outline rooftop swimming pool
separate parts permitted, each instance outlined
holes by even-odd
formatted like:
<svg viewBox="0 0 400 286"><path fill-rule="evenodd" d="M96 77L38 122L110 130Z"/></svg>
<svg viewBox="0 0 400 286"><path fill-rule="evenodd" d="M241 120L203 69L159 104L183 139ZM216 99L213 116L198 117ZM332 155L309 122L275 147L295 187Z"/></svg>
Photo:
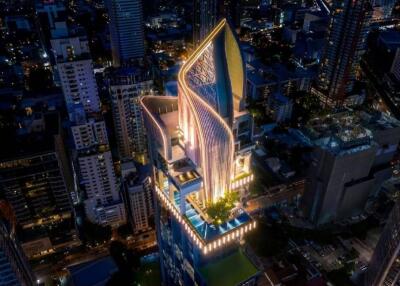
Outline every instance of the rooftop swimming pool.
<svg viewBox="0 0 400 286"><path fill-rule="evenodd" d="M214 239L221 235L222 235L239 227L246 223L251 221L251 217L247 213L243 211L236 217L218 226L212 224L205 221L202 217L194 208L189 202L186 202L186 207L185 216L196 231L205 241L209 241ZM180 197L178 192L174 192L174 201L175 205L179 210L180 206Z"/></svg>

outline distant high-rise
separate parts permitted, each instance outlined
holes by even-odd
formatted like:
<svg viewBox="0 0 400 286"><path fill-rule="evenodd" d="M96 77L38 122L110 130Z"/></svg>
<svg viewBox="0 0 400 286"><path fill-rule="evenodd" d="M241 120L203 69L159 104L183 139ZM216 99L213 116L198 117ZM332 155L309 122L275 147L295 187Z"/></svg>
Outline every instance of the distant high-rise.
<svg viewBox="0 0 400 286"><path fill-rule="evenodd" d="M56 60L56 64L68 110L73 109L74 104L83 104L86 113L100 112L100 100L98 96L97 84L94 76L92 60L90 54L87 37L83 35L75 35L71 32L69 37L56 38L51 40L52 49Z"/></svg>
<svg viewBox="0 0 400 286"><path fill-rule="evenodd" d="M225 18L232 24L234 28L238 28L240 27L241 7L241 1L239 0L221 0L223 1L218 1L217 12L217 20L222 19L220 18Z"/></svg>
<svg viewBox="0 0 400 286"><path fill-rule="evenodd" d="M240 28L240 23L241 9L240 0L194 0L194 4L193 35L193 42L195 47L199 45L201 42L211 31L216 25L218 21L222 19L226 19L234 28Z"/></svg>
<svg viewBox="0 0 400 286"><path fill-rule="evenodd" d="M142 110L139 101L140 97L152 94L153 88L153 82L150 78L150 75L140 69L128 67L118 69L112 73L109 88L111 97L113 120L114 122L119 154L120 158L133 158L137 161L144 163L147 157L147 146L143 123Z"/></svg>
<svg viewBox="0 0 400 286"><path fill-rule="evenodd" d="M194 4L193 35L193 43L195 47L199 45L215 26L217 22L218 18L217 13L217 0L194 0Z"/></svg>
<svg viewBox="0 0 400 286"><path fill-rule="evenodd" d="M151 170L150 166L139 166L139 168L135 165L133 161L126 161L121 164L121 169L123 180L123 185L128 213L128 217L131 224L134 234L146 232L152 229L154 224L151 223L154 213L154 207L152 191L150 178Z"/></svg>
<svg viewBox="0 0 400 286"><path fill-rule="evenodd" d="M375 249L367 270L365 277L365 286L396 286L400 284L400 202L398 201L395 205L390 215Z"/></svg>
<svg viewBox="0 0 400 286"><path fill-rule="evenodd" d="M364 52L369 25L368 25L372 15L371 8L369 1L363 0L341 0L332 2L330 30L324 55L321 64L317 85L315 90L323 103L330 105L340 105L344 103L346 99L353 91L356 75L359 69L360 56Z"/></svg>
<svg viewBox="0 0 400 286"><path fill-rule="evenodd" d="M117 67L132 60L142 58L145 53L143 13L142 0L105 0L106 5L110 19L110 33L113 65Z"/></svg>
<svg viewBox="0 0 400 286"><path fill-rule="evenodd" d="M0 286L31 286L36 285L36 281L25 256L15 236L14 230L16 222L14 220L13 213L9 205L4 201L0 201Z"/></svg>
<svg viewBox="0 0 400 286"><path fill-rule="evenodd" d="M85 206L86 214L89 220L95 223L106 225L118 225L125 222L125 211L119 191L117 179L115 173L104 120L100 115L97 115L86 118L82 116L80 121L74 121L71 127L71 131L74 143L74 150L73 155L76 166L75 169L77 173L78 184L85 195ZM79 113L78 109L75 114Z"/></svg>

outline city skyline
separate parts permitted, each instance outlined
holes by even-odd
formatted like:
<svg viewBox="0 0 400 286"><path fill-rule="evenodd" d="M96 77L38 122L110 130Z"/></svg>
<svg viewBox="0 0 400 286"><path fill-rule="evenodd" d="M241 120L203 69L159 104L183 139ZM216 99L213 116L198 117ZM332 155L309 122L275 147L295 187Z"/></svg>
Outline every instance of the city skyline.
<svg viewBox="0 0 400 286"><path fill-rule="evenodd" d="M0 0L0 224L0 286L122 286L126 285L159 286L397 286L400 282L399 252L400 138L400 2L393 0L149 0L62 1L58 0L12 1Z"/></svg>

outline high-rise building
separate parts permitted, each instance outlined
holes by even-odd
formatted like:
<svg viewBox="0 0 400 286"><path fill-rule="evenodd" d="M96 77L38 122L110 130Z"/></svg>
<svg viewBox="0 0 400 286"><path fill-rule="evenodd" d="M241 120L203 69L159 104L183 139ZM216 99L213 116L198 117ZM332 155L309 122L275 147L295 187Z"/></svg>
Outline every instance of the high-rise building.
<svg viewBox="0 0 400 286"><path fill-rule="evenodd" d="M117 179L115 175L114 167L104 120L100 112L100 100L98 94L97 84L94 76L93 67L87 37L79 30L69 30L69 36L51 40L52 48L56 59L56 63L71 123L71 130L74 146L72 157L74 165L76 184L80 188L75 192L84 194L84 201L87 218L92 222L105 225L118 225L125 222L125 211L119 190Z"/></svg>
<svg viewBox="0 0 400 286"><path fill-rule="evenodd" d="M400 284L400 202L397 202L393 208L387 222L376 246L365 275L365 286L395 286Z"/></svg>
<svg viewBox="0 0 400 286"><path fill-rule="evenodd" d="M100 111L100 101L98 94L97 86L93 70L93 65L88 44L87 37L78 32L76 33L72 31L68 37L56 38L51 40L52 49L56 60L56 65L68 110L73 109L73 106L79 103L83 105L87 113L98 112Z"/></svg>
<svg viewBox="0 0 400 286"><path fill-rule="evenodd" d="M35 285L36 281L25 256L15 236L15 219L10 206L4 201L0 201L0 286L7 286L11 285L20 286L31 286Z"/></svg>
<svg viewBox="0 0 400 286"><path fill-rule="evenodd" d="M217 15L217 0L194 0L193 25L193 43L196 48L199 45L211 31L217 23L218 18Z"/></svg>
<svg viewBox="0 0 400 286"><path fill-rule="evenodd" d="M234 28L238 28L240 27L241 7L241 1L237 0L225 0L221 1L218 1L217 11L218 19L225 18L232 24Z"/></svg>
<svg viewBox="0 0 400 286"><path fill-rule="evenodd" d="M72 200L73 188L73 181L62 138L58 131L52 132L51 125L59 125L58 115L51 114L46 116L43 129L46 131L35 132L25 135L21 135L14 147L14 150L8 149L6 154L0 158L0 194L12 207L20 230L22 246L29 257L42 252L46 252L74 245L79 244L77 237L73 220Z"/></svg>
<svg viewBox="0 0 400 286"><path fill-rule="evenodd" d="M121 169L123 180L123 185L128 213L128 217L132 227L133 233L136 234L146 232L153 229L154 224L150 221L154 219L154 207L152 191L150 178L151 170L148 165L146 166L136 166L133 161L126 161L121 164Z"/></svg>
<svg viewBox="0 0 400 286"><path fill-rule="evenodd" d="M110 32L113 66L120 66L132 60L142 58L145 54L144 31L142 0L106 0L105 2L110 19Z"/></svg>
<svg viewBox="0 0 400 286"><path fill-rule="evenodd" d="M239 0L224 0L220 1L216 0L194 0L193 23L193 42L195 47L197 47L213 29L216 25L220 19L226 19L235 29L240 27L241 6Z"/></svg>
<svg viewBox="0 0 400 286"><path fill-rule="evenodd" d="M353 89L359 67L360 57L365 49L367 35L369 27L369 22L372 16L371 7L369 1L361 0L345 0L332 2L330 29L325 51L321 64L320 71L315 91L323 103L329 105L340 105L346 103L346 98L351 98L352 93L358 93Z"/></svg>
<svg viewBox="0 0 400 286"><path fill-rule="evenodd" d="M303 203L305 211L311 221L317 225L327 224L333 221L338 221L362 214L365 208L368 198L376 195L384 181L391 177L392 172L390 163L395 154L400 137L400 122L379 112L370 112L349 110L312 119L305 128L304 133L306 139L305 143L313 147L305 192L303 196Z"/></svg>
<svg viewBox="0 0 400 286"><path fill-rule="evenodd" d="M86 119L82 110L81 112L82 116L74 121L71 127L71 131L74 143L74 161L76 165L75 170L77 174L78 183L85 196L84 203L87 217L91 221L98 224L109 225L119 225L125 222L125 211L120 194L117 180L114 169L113 162L108 140L105 123L101 115L92 116ZM78 108L77 108L75 115L80 113Z"/></svg>
<svg viewBox="0 0 400 286"><path fill-rule="evenodd" d="M142 110L139 101L139 97L153 94L153 82L150 78L150 75L144 72L140 69L129 67L124 67L116 70L112 73L109 88L111 97L112 111L119 154L120 158L134 158L136 161L144 163L147 157L147 146L143 123Z"/></svg>
<svg viewBox="0 0 400 286"><path fill-rule="evenodd" d="M148 137L150 158L153 165L153 176L152 181L156 197L155 218L163 281L167 285L221 285L222 280L230 285L253 285L259 271L239 246L244 234L252 230L257 225L240 205L232 205L226 209L226 215L214 216L210 210L214 204L219 203L251 180L250 159L252 132L251 118L244 108L245 88L245 68L237 39L228 23L223 19L210 33L183 65L178 75L179 97L149 96L141 98ZM235 265L236 275L230 277L228 265Z"/></svg>
<svg viewBox="0 0 400 286"><path fill-rule="evenodd" d="M64 155L59 153L58 148L54 143L60 144L59 140L54 140L49 142L51 146L42 145L43 150L25 154L15 157L1 160L0 165L0 184L3 194L7 200L12 205L19 223L23 224L40 223L37 221L62 213L71 213L71 205L66 183L64 176L64 167L60 157Z"/></svg>

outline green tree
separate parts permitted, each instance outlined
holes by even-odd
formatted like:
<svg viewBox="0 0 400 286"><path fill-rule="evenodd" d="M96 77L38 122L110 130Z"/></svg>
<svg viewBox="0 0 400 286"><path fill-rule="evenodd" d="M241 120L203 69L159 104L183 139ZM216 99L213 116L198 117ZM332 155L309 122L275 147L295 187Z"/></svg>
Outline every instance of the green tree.
<svg viewBox="0 0 400 286"><path fill-rule="evenodd" d="M237 193L233 192L227 192L224 197L220 198L217 202L210 204L207 208L207 213L209 217L213 220L213 223L218 225L223 223L227 221L229 219L231 210L234 206L235 202L237 202L239 198Z"/></svg>

